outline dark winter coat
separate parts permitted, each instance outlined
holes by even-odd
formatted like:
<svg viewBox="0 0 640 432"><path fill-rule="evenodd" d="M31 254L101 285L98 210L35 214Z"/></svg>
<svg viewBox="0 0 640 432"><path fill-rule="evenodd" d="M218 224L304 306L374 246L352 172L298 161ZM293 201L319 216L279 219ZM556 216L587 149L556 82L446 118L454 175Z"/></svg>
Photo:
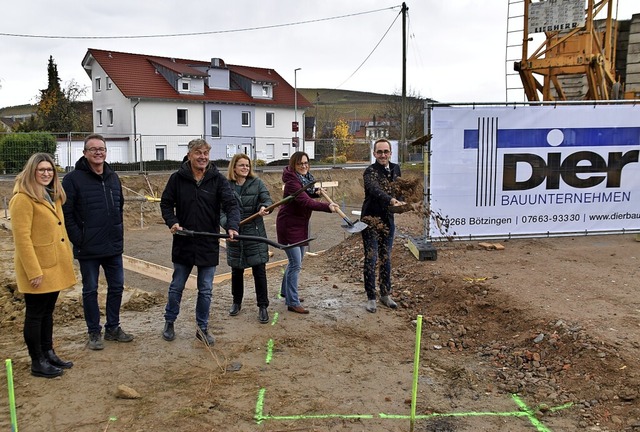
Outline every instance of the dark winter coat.
<svg viewBox="0 0 640 432"><path fill-rule="evenodd" d="M214 233L220 233L220 213L223 209L227 215L228 229L238 230L239 222L239 211L237 202L227 180L214 165L210 163L199 185L193 176L190 161L182 163L180 169L171 175L163 192L160 204L163 219L169 228L178 223L182 228L194 231ZM214 237L201 235L192 237L174 235L172 247L172 262L185 265L206 266L217 266L219 262L219 239Z"/></svg>
<svg viewBox="0 0 640 432"><path fill-rule="evenodd" d="M256 177L248 178L240 188L240 193L237 192L237 184L231 180L230 184L240 208L241 220L245 219L259 211L261 207L267 207L273 204L268 189L262 180ZM227 262L230 267L244 269L268 262L269 258L268 249L268 245L265 243L250 241L241 241L239 242L227 242ZM244 235L267 237L264 221L263 217L257 217L251 221L240 226L239 234ZM226 227L227 221L226 214L223 212L221 216L221 226Z"/></svg>
<svg viewBox="0 0 640 432"><path fill-rule="evenodd" d="M276 220L277 239L280 244L291 244L299 242L309 238L309 221L313 211L321 211L330 213L331 211L328 203L317 201L313 198L318 195L311 195L306 191L301 193L294 199L286 203L280 207ZM283 197L291 195L303 186L296 173L287 166L283 171L282 180L284 184Z"/></svg>
<svg viewBox="0 0 640 432"><path fill-rule="evenodd" d="M75 164L75 170L63 176L62 184L68 198L63 206L65 223L69 238L73 245L73 251L75 259L94 259L114 256L122 254L124 245L123 216L124 198L120 181L117 175L105 161L102 175L95 173L90 167L86 158L82 156Z"/></svg>
<svg viewBox="0 0 640 432"><path fill-rule="evenodd" d="M393 183L401 174L399 165L389 162L389 174L385 168L376 161L364 170L363 177L365 195L361 213L361 218L370 217L379 218L381 222L388 226L394 223L394 214L388 211L392 197L401 200L400 191L393 187Z"/></svg>

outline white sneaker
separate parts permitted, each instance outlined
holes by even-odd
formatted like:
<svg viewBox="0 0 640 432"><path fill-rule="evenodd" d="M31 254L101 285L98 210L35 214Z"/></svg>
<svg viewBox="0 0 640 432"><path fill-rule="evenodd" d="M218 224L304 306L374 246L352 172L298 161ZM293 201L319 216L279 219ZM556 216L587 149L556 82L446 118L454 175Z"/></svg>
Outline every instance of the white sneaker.
<svg viewBox="0 0 640 432"><path fill-rule="evenodd" d="M371 313L375 313L377 309L376 304L376 300L368 300L366 307L366 310Z"/></svg>
<svg viewBox="0 0 640 432"><path fill-rule="evenodd" d="M380 299L381 303L388 307L388 308L395 309L397 308L397 304L387 295L383 296L381 296Z"/></svg>

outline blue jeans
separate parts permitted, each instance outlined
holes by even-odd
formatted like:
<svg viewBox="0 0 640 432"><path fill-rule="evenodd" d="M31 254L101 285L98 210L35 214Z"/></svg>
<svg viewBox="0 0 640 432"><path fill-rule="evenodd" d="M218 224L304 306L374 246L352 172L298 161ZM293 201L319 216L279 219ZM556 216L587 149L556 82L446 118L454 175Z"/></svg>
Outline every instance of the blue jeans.
<svg viewBox="0 0 640 432"><path fill-rule="evenodd" d="M107 283L106 318L105 329L113 330L120 325L119 319L122 296L124 289L124 272L122 254L113 256L93 259L82 259L78 260L82 277L82 289L83 307L85 319L89 333L97 333L101 332L100 317L100 312L98 302L98 284L100 268L102 266Z"/></svg>
<svg viewBox="0 0 640 432"><path fill-rule="evenodd" d="M391 291L391 255L395 229L393 222L387 229L375 229L370 227L362 231L363 244L365 253L364 262L364 285L368 300L376 300L376 266L378 259L380 259L379 270L379 278L380 296L390 295Z"/></svg>
<svg viewBox="0 0 640 432"><path fill-rule="evenodd" d="M208 324L212 294L212 286L214 275L216 270L216 266L197 266L197 286L198 292L195 311L196 321L199 328L205 330L208 328ZM168 293L168 301L165 310L165 321L173 323L177 318L179 314L182 295L187 280L193 268L193 265L178 264L180 263L173 263L174 270Z"/></svg>
<svg viewBox="0 0 640 432"><path fill-rule="evenodd" d="M285 296L287 306L300 306L297 289L298 287L298 279L301 268L303 256L304 256L305 246L300 246L284 250L288 258L288 263L285 269L281 286L281 295Z"/></svg>

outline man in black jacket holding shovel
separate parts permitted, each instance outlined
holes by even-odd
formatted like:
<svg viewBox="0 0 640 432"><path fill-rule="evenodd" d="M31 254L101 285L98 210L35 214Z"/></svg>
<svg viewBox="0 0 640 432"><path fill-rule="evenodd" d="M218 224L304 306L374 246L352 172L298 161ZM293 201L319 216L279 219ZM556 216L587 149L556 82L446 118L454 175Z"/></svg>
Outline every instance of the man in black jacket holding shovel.
<svg viewBox="0 0 640 432"><path fill-rule="evenodd" d="M163 192L160 205L164 221L173 234L184 229L201 232L220 233L220 209L224 210L227 216L227 232L231 241L238 234L240 214L237 202L227 180L209 160L210 145L204 139L194 139L188 143L187 161L182 164L179 170L171 175ZM198 293L195 312L197 326L196 337L209 346L214 344L214 338L208 331L208 324L214 274L219 261L219 238L204 236L189 237L174 235L172 247L173 276L168 291L168 300L165 310L165 323L162 338L171 342L175 337L174 323L179 313L182 294L187 280L194 265L198 268L197 283Z"/></svg>
<svg viewBox="0 0 640 432"><path fill-rule="evenodd" d="M364 284L368 300L366 310L372 313L376 313L376 265L379 258L379 274L380 302L389 308L396 309L398 305L390 298L391 288L391 254L395 230L394 215L387 209L391 206L402 205L402 201L395 197L397 193L392 184L401 174L399 165L390 162L392 149L389 141L385 139L379 139L374 143L373 152L376 161L365 169L363 176L364 180L365 196L360 219L369 226L362 233L365 256L364 261Z"/></svg>

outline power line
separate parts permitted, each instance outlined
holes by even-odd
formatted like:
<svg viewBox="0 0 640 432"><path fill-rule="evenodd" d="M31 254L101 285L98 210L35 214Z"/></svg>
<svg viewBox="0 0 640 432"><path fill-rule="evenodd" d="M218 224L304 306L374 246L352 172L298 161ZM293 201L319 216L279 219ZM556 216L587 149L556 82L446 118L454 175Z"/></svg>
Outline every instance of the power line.
<svg viewBox="0 0 640 432"><path fill-rule="evenodd" d="M395 18L391 24L382 36L381 38L371 51L367 56L351 75L345 79L342 83L337 86L336 89L340 88L343 85L357 73L367 61L371 56L386 37L389 32L397 20L400 15L401 14L397 14Z"/></svg>
<svg viewBox="0 0 640 432"><path fill-rule="evenodd" d="M337 16L296 22L238 29L220 30L186 33L165 34L153 35L146 35L104 36L72 36L50 35L17 34L13 33L0 33L0 36L27 38L54 39L88 40L131 39L161 38L180 37L218 34L235 33L277 28L301 25L352 17L375 13L388 10L392 10L402 6L398 5L386 8Z"/></svg>

